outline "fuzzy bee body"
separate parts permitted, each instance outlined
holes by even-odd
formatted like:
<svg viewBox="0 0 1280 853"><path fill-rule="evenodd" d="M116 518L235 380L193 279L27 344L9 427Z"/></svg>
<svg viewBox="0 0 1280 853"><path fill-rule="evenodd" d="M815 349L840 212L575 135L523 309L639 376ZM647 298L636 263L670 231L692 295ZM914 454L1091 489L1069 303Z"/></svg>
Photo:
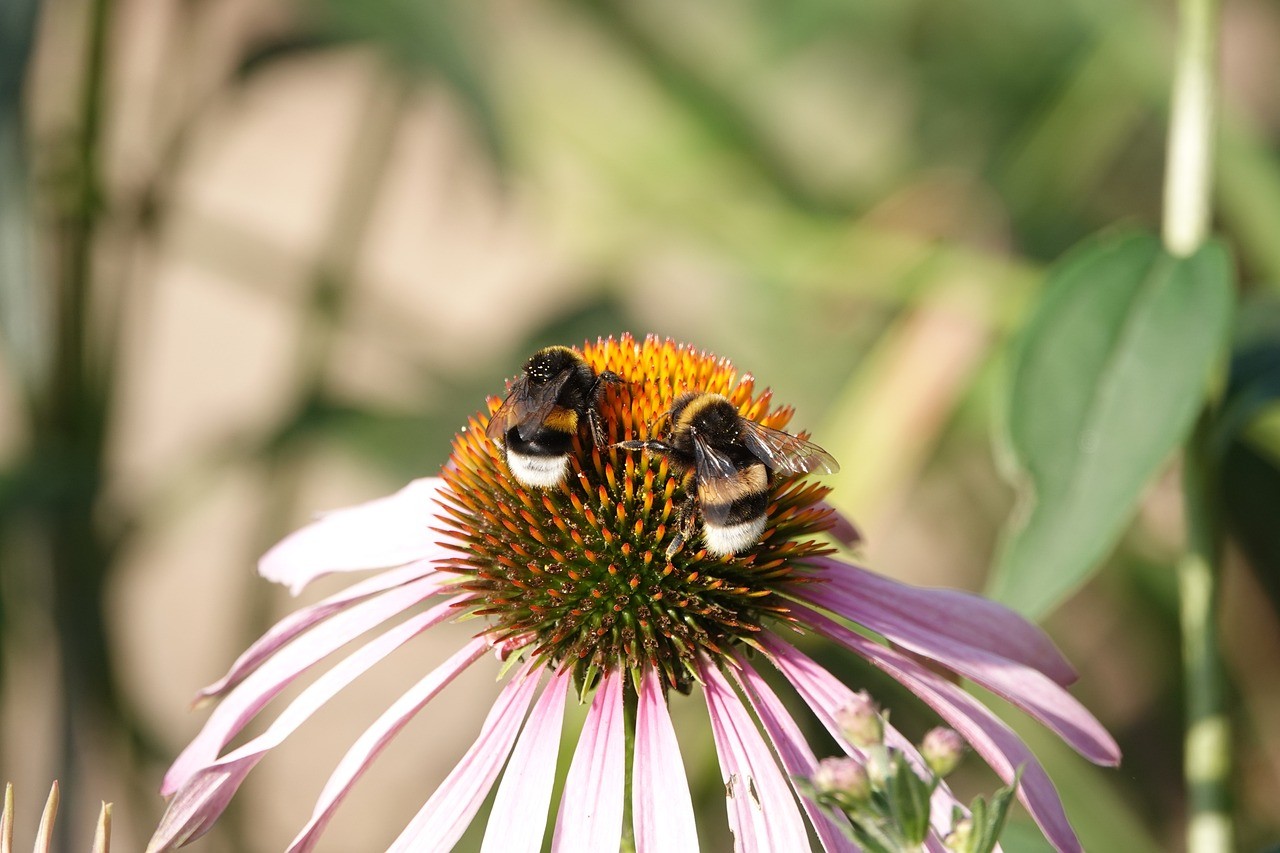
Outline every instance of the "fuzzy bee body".
<svg viewBox="0 0 1280 853"><path fill-rule="evenodd" d="M532 488L551 488L561 482L568 472L573 439L585 417L595 446L603 446L606 439L599 417L598 404L604 383L621 381L617 375L608 371L597 374L578 352L568 347L552 346L538 351L528 359L501 406L491 418L485 434L502 449L509 471L520 482Z"/></svg>
<svg viewBox="0 0 1280 853"><path fill-rule="evenodd" d="M664 440L626 441L617 446L631 450L647 450L665 455L683 482L688 499L682 509L676 537L666 553L669 558L688 538L698 515L702 516L703 540L708 553L719 556L742 552L753 546L765 531L771 473L798 474L820 471L834 473L840 467L829 453L811 442L742 417L732 402L721 395L702 392L690 392L677 397L666 417L669 426Z"/></svg>

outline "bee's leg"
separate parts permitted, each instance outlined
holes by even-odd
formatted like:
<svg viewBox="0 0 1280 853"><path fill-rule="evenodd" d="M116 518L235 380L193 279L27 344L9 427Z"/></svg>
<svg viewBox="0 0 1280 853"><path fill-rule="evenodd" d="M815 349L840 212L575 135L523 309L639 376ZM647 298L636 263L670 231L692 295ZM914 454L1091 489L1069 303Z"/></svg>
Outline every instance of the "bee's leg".
<svg viewBox="0 0 1280 853"><path fill-rule="evenodd" d="M696 488L690 483L688 490L677 511L675 526L675 536L666 550L665 557L669 560L684 544L693 534L698 516L698 506L696 498Z"/></svg>
<svg viewBox="0 0 1280 853"><path fill-rule="evenodd" d="M642 450L657 453L665 454L674 452L674 448L664 442L656 440L629 440L612 445L615 447L627 450L638 451Z"/></svg>
<svg viewBox="0 0 1280 853"><path fill-rule="evenodd" d="M599 412L597 407L594 406L587 409L587 420L594 447L602 450L608 447L607 439Z"/></svg>
<svg viewBox="0 0 1280 853"><path fill-rule="evenodd" d="M597 375L590 392L592 404L587 410L587 418L594 446L600 449L607 447L607 439L599 410L599 404L605 384L619 384L623 382L622 378L617 374L611 371L605 371Z"/></svg>

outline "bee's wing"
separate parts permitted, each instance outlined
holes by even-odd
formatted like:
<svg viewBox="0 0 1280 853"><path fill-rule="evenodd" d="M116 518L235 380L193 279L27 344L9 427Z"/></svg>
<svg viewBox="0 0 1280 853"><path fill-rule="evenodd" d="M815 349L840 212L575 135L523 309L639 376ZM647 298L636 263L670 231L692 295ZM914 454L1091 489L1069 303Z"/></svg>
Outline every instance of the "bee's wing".
<svg viewBox="0 0 1280 853"><path fill-rule="evenodd" d="M722 525L727 521L733 498L726 492L726 488L737 481L740 472L733 461L696 433L693 440L698 493L700 498L699 507L705 520L711 524Z"/></svg>
<svg viewBox="0 0 1280 853"><path fill-rule="evenodd" d="M514 385L499 408L491 417L486 428L486 436L496 444L504 445L506 434L515 423L517 416L518 399L525 393L523 389L527 384L527 380L522 376Z"/></svg>
<svg viewBox="0 0 1280 853"><path fill-rule="evenodd" d="M518 433L522 441L529 441L536 433L556 405L560 392L572 375L572 371L565 370L544 384L536 387L525 381L524 386L525 399L522 404L522 412L517 421Z"/></svg>
<svg viewBox="0 0 1280 853"><path fill-rule="evenodd" d="M571 375L567 370L543 385L533 386L525 375L516 380L503 403L491 418L486 428L486 435L497 444L504 444L506 433L515 426L521 439L527 441L534 436L554 406L561 390Z"/></svg>
<svg viewBox="0 0 1280 853"><path fill-rule="evenodd" d="M785 432L767 427L745 418L741 422L740 438L749 450L772 470L788 474L800 474L817 472L836 473L840 466L833 457L818 445Z"/></svg>

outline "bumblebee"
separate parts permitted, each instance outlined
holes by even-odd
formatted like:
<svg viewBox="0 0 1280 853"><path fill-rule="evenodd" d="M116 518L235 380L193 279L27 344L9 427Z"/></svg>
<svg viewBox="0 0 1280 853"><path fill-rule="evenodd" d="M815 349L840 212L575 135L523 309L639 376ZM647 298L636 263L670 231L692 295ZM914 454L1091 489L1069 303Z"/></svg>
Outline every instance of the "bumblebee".
<svg viewBox="0 0 1280 853"><path fill-rule="evenodd" d="M492 416L486 430L486 435L502 449L509 470L518 481L532 488L550 488L558 484L567 473L572 440L585 416L594 446L604 447L606 440L598 409L599 399L605 383L622 382L621 378L610 370L597 374L578 352L568 347L550 346L535 353L527 361L500 408Z"/></svg>
<svg viewBox="0 0 1280 853"><path fill-rule="evenodd" d="M719 556L742 552L756 544L765 529L771 474L834 473L840 469L834 458L819 446L791 434L764 426L741 416L736 406L722 395L703 392L687 392L676 399L664 419L669 426L664 440L624 441L616 446L629 450L645 450L666 455L675 473L683 478L686 495L676 526L676 537L667 550L668 560L691 535L699 513L703 519L703 542L709 554Z"/></svg>

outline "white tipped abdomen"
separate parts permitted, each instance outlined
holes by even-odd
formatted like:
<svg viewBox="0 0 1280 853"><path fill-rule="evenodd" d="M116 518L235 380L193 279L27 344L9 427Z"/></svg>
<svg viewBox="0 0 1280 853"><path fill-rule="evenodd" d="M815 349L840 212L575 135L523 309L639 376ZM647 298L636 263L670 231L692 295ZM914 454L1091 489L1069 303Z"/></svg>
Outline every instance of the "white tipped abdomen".
<svg viewBox="0 0 1280 853"><path fill-rule="evenodd" d="M726 526L713 525L704 523L703 528L704 545L709 553L717 556L733 554L748 549L758 541L766 525L766 516L762 515L747 522Z"/></svg>
<svg viewBox="0 0 1280 853"><path fill-rule="evenodd" d="M567 455L550 457L525 455L508 450L506 455L508 466L513 476L522 483L533 488L550 488L556 486L564 477L568 468L569 460Z"/></svg>

